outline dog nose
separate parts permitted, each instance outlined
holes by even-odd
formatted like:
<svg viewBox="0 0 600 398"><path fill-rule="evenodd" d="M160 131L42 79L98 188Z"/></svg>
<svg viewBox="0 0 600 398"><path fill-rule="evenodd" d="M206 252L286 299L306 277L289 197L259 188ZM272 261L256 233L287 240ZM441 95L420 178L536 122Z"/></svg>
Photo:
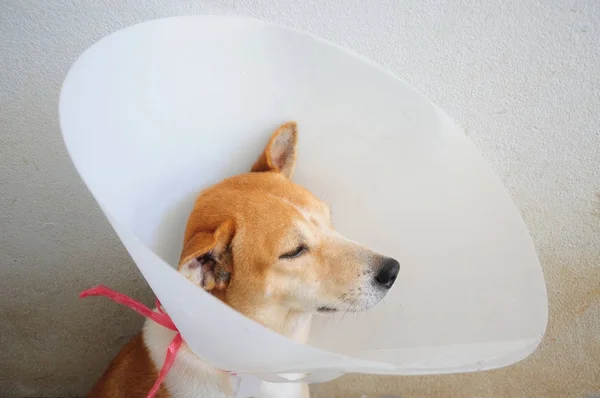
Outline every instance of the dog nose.
<svg viewBox="0 0 600 398"><path fill-rule="evenodd" d="M399 262L396 260L391 258L387 258L384 262L382 266L375 277L375 280L377 284L386 289L390 289L394 283L396 279L399 272L400 266Z"/></svg>

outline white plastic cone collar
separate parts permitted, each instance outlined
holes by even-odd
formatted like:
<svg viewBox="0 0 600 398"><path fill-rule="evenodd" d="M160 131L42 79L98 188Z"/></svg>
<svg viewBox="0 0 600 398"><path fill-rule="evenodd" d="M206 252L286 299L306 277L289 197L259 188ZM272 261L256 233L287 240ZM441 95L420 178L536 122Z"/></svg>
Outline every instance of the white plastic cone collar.
<svg viewBox="0 0 600 398"><path fill-rule="evenodd" d="M112 34L92 46L74 64L63 85L60 102L60 120L65 142L74 164L143 275L180 330L185 341L198 356L220 368L274 379L276 373L309 372L311 381L322 381L345 372L392 374L416 374L472 371L509 365L529 355L541 341L547 321L547 296L539 262L524 223L498 178L452 121L439 109L405 83L367 61L329 43L283 27L252 20L223 17L179 17L143 23ZM295 180L332 204L336 226L343 234L401 261L400 278L383 303L364 313L317 319L309 345L297 344L249 320L190 283L173 269L180 253L185 223L198 191L226 177L247 171L279 123L298 120L300 145Z"/></svg>

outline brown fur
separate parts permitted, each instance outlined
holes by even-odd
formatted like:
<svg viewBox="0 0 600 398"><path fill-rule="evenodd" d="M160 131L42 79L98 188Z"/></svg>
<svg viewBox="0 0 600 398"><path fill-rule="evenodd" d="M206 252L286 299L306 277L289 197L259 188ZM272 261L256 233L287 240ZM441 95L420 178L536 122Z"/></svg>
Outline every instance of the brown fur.
<svg viewBox="0 0 600 398"><path fill-rule="evenodd" d="M148 351L143 341L142 333L137 333L123 348L111 363L108 368L87 396L89 398L124 397L145 397L151 389L158 376L158 371L150 359ZM170 398L170 395L162 385L155 398Z"/></svg>

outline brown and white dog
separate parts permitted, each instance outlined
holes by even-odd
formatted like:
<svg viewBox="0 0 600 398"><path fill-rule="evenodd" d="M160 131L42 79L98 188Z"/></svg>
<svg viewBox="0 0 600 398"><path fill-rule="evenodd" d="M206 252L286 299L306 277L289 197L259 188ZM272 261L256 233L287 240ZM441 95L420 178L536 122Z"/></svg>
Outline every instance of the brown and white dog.
<svg viewBox="0 0 600 398"><path fill-rule="evenodd" d="M312 316L320 312L357 311L369 309L382 300L396 280L400 266L396 260L380 255L340 235L332 226L329 206L304 188L291 181L297 155L297 126L291 122L283 125L274 133L264 151L248 173L229 178L203 191L197 199L187 224L179 271L196 284L246 316L296 341L307 342ZM88 397L146 397L156 379L168 346L176 333L148 320L143 330L126 345L91 391ZM184 343L170 372L157 395L161 398L222 398L234 396L228 374L202 361ZM263 383L260 397L287 398L304 398L309 396L308 385Z"/></svg>

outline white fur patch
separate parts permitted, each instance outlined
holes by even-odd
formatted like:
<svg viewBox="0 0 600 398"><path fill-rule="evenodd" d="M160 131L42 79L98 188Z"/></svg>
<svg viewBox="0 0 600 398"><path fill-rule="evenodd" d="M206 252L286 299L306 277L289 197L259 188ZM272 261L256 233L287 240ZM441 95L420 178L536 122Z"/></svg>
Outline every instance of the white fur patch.
<svg viewBox="0 0 600 398"><path fill-rule="evenodd" d="M193 353L183 344L177 355L175 362L165 381L165 387L173 398L233 398L233 380L222 371L204 362ZM161 326L150 320L146 320L143 333L145 344L157 369L161 368L165 358L168 346L174 337L176 333ZM262 382L261 391L259 398L309 398L308 386L296 383L270 383Z"/></svg>
<svg viewBox="0 0 600 398"><path fill-rule="evenodd" d="M193 259L184 264L181 268L180 273L193 282L202 287L203 278L202 265L195 257Z"/></svg>

